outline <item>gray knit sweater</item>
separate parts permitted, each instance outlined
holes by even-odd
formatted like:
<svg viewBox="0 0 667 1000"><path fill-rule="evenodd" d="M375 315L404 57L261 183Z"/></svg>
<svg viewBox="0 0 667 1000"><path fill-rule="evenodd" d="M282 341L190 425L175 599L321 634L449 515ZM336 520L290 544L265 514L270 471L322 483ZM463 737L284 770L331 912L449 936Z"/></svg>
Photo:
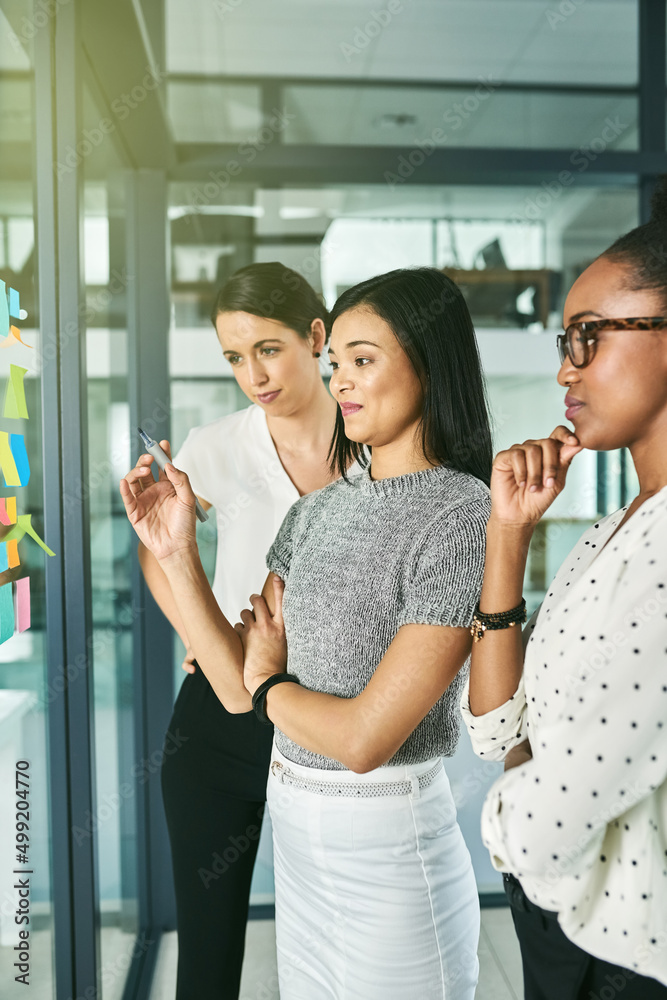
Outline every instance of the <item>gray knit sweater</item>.
<svg viewBox="0 0 667 1000"><path fill-rule="evenodd" d="M299 499L288 512L267 557L267 567L286 581L283 610L288 646L288 669L309 689L348 698L357 696L366 686L401 626L410 623L469 627L481 588L484 561L485 529L490 510L489 490L473 476L441 465L429 470L373 481L368 470L346 482L342 479ZM467 663L440 699L388 763L392 765L411 764L454 753L459 735L458 703ZM295 763L322 769L345 769L339 762L304 749L276 728L277 747Z"/></svg>

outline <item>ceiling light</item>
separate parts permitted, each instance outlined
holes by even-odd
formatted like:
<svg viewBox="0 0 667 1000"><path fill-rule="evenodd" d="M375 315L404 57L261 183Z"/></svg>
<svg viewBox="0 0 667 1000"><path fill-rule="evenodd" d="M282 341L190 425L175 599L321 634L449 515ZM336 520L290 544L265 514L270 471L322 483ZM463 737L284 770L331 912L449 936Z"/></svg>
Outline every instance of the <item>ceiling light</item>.
<svg viewBox="0 0 667 1000"><path fill-rule="evenodd" d="M191 205L181 206L172 206L168 208L168 219L173 220L193 215L232 216L240 216L260 218L264 216L264 208L260 206L212 205Z"/></svg>
<svg viewBox="0 0 667 1000"><path fill-rule="evenodd" d="M418 123L418 119L416 115L408 113L388 113L381 116L376 123L379 127L385 129L404 128L408 126L413 126Z"/></svg>
<svg viewBox="0 0 667 1000"><path fill-rule="evenodd" d="M319 217L322 213L320 209L315 207L299 206L282 206L279 210L279 215L281 219L287 220L306 219Z"/></svg>

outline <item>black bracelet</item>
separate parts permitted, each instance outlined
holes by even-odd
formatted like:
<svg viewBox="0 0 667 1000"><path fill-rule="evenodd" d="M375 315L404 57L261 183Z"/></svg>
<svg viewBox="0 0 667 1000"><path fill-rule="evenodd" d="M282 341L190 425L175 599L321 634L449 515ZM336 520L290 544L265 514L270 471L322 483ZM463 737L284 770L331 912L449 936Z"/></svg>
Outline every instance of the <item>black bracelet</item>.
<svg viewBox="0 0 667 1000"><path fill-rule="evenodd" d="M268 725L273 725L266 713L265 706L266 696L269 689L278 683L287 682L300 683L296 675L287 673L277 673L268 678L257 688L252 697L252 707L260 721Z"/></svg>
<svg viewBox="0 0 667 1000"><path fill-rule="evenodd" d="M500 630L513 627L518 623L525 623L527 615L525 598L517 607L507 611L498 613L482 613L479 609L479 603L476 607L470 632L476 642L483 638L484 632L488 630Z"/></svg>

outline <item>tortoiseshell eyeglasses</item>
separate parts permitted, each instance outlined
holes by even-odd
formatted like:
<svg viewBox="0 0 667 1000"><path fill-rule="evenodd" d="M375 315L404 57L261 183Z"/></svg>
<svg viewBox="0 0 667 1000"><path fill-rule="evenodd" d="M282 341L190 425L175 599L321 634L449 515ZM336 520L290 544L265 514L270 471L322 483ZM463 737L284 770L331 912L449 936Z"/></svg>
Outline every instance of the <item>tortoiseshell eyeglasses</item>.
<svg viewBox="0 0 667 1000"><path fill-rule="evenodd" d="M583 368L590 364L595 354L598 332L605 329L631 331L647 331L667 328L667 317L645 317L643 318L606 318L597 320L571 323L566 329L563 334L559 334L556 339L558 353L561 365L567 356L575 368Z"/></svg>

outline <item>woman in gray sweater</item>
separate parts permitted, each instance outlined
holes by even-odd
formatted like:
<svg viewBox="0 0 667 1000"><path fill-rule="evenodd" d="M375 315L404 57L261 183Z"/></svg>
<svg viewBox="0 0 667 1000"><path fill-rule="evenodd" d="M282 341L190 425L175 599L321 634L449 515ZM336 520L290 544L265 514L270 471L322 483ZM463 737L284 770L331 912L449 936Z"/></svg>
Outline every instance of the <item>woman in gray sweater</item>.
<svg viewBox="0 0 667 1000"><path fill-rule="evenodd" d="M346 291L334 308L330 355L334 370L330 388L339 406L331 463L341 473L357 458L364 464L364 444L372 455L361 476L343 478L297 501L290 510L267 557L269 573L262 596L252 595L253 611L242 611L243 623L231 628L214 600L200 564L194 537L194 497L185 474L168 465L156 484L145 478L148 466L138 465L120 484L129 518L170 579L197 660L222 701L232 686L225 680L242 672L256 713L277 728L267 795L274 831L279 978L282 1000L472 1000L477 979L478 901L470 859L461 835L442 757L453 754L458 738L458 700L471 642L469 630L481 587L491 459L490 433L478 352L468 310L456 285L435 269L394 270ZM240 700L227 710L245 712L249 703Z"/></svg>

